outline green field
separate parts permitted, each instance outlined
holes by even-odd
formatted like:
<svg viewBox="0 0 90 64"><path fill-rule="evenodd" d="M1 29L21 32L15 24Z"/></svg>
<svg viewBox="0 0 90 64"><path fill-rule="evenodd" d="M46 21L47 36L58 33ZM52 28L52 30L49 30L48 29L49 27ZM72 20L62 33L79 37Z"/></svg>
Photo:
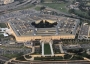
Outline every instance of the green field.
<svg viewBox="0 0 90 64"><path fill-rule="evenodd" d="M25 56L19 56L21 57L17 57L16 60L25 61L27 60L23 57Z"/></svg>
<svg viewBox="0 0 90 64"><path fill-rule="evenodd" d="M50 45L48 44L44 44L44 54L51 54L51 52Z"/></svg>
<svg viewBox="0 0 90 64"><path fill-rule="evenodd" d="M82 57L78 55L74 56L69 60L84 60L83 57Z"/></svg>
<svg viewBox="0 0 90 64"><path fill-rule="evenodd" d="M64 59L60 56L55 56L51 57L47 56L49 57L34 57L34 60L45 60L43 61L52 60L50 61L54 60L52 61L58 60L62 60Z"/></svg>
<svg viewBox="0 0 90 64"><path fill-rule="evenodd" d="M43 5L47 6L54 9L58 10L62 12L68 13L68 10L66 9L67 3L57 3L59 4L55 3L43 3Z"/></svg>
<svg viewBox="0 0 90 64"><path fill-rule="evenodd" d="M22 57L23 53L21 51L20 53L10 54L4 54L3 56L8 58L12 58L17 57L17 58ZM8 50L8 52L9 52L9 51Z"/></svg>
<svg viewBox="0 0 90 64"><path fill-rule="evenodd" d="M4 38L4 35L2 34L0 34L0 38Z"/></svg>
<svg viewBox="0 0 90 64"><path fill-rule="evenodd" d="M34 7L34 5L28 4L24 6L22 6L16 9L17 10L21 10L28 9ZM14 11L15 11L15 10L14 9Z"/></svg>
<svg viewBox="0 0 90 64"><path fill-rule="evenodd" d="M40 11L40 8L42 8L38 6L34 8L36 9L34 10Z"/></svg>
<svg viewBox="0 0 90 64"><path fill-rule="evenodd" d="M45 2L52 2L52 0L42 0Z"/></svg>
<svg viewBox="0 0 90 64"><path fill-rule="evenodd" d="M4 54L3 56L11 59L12 58L16 57L18 55L16 54Z"/></svg>

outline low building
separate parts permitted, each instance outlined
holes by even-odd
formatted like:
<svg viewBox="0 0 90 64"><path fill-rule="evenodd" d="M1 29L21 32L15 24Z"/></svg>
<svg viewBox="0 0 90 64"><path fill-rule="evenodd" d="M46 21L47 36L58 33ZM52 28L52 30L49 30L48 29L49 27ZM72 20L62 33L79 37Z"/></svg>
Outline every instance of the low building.
<svg viewBox="0 0 90 64"><path fill-rule="evenodd" d="M80 40L85 39L89 39L90 35L90 26L85 24L82 24L82 25L79 32L78 37L78 39L82 39Z"/></svg>
<svg viewBox="0 0 90 64"><path fill-rule="evenodd" d="M0 4L8 4L14 2L14 0L0 0Z"/></svg>
<svg viewBox="0 0 90 64"><path fill-rule="evenodd" d="M50 16L46 15L40 15L36 14L38 15L33 15L29 17L22 18L16 19L14 19L9 22L8 21L8 25L10 28L13 36L14 34L15 37L18 42L26 42L32 40L39 39L44 40L48 41L46 40L51 40L52 38L52 40L56 39L60 40L61 39L74 39L76 35L78 24L79 26L79 21L80 20L71 18L63 17L54 16L48 15ZM52 23L57 23L57 25L55 25L52 27L43 28L41 27L39 28L32 25L32 22L35 22L37 24L42 23L39 21L43 20L45 24L45 21L49 21L46 23L54 24Z"/></svg>

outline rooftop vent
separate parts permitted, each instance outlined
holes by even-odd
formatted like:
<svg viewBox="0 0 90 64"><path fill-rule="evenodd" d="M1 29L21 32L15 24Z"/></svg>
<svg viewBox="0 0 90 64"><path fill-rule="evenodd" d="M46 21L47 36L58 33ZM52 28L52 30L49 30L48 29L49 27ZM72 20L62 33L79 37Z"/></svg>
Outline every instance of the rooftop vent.
<svg viewBox="0 0 90 64"><path fill-rule="evenodd" d="M45 32L48 33L47 29Z"/></svg>
<svg viewBox="0 0 90 64"><path fill-rule="evenodd" d="M54 34L57 35L58 35L58 33Z"/></svg>
<svg viewBox="0 0 90 64"><path fill-rule="evenodd" d="M34 29L37 31L37 28Z"/></svg>
<svg viewBox="0 0 90 64"><path fill-rule="evenodd" d="M19 31L18 29L17 31Z"/></svg>
<svg viewBox="0 0 90 64"><path fill-rule="evenodd" d="M35 33L34 35L36 35Z"/></svg>

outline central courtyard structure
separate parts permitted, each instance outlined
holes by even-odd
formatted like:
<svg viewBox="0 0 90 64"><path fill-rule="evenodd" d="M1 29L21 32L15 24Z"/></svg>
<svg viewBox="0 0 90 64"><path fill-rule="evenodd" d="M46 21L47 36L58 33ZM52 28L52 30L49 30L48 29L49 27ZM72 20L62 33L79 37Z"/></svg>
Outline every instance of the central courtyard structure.
<svg viewBox="0 0 90 64"><path fill-rule="evenodd" d="M20 42L24 42L32 40L37 40L35 39L43 40L47 41L53 39L51 40L55 39L59 39L57 40L62 39L74 39L76 35L79 23L81 22L77 19L65 17L57 16L42 14L33 14L27 17L21 18L13 18L10 22L9 20L8 25L10 29L13 36L15 36L16 40L16 41Z"/></svg>

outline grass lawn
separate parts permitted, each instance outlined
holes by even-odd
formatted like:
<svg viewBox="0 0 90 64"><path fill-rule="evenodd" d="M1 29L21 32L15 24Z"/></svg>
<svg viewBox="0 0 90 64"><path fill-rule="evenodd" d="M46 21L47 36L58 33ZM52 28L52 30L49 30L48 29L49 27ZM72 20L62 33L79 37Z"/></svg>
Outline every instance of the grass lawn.
<svg viewBox="0 0 90 64"><path fill-rule="evenodd" d="M70 59L71 55L67 54L65 56L64 54L64 59Z"/></svg>
<svg viewBox="0 0 90 64"><path fill-rule="evenodd" d="M73 14L74 12L74 14L79 16L83 18L90 19L90 17L88 13L88 11L84 11L78 10L74 10ZM89 24L90 24L90 22L86 22Z"/></svg>
<svg viewBox="0 0 90 64"><path fill-rule="evenodd" d="M11 59L12 58L16 57L18 55L16 54L4 54L6 55L2 55L4 56Z"/></svg>
<svg viewBox="0 0 90 64"><path fill-rule="evenodd" d="M47 6L60 11L63 12L68 13L68 10L66 9L67 3L57 3L59 4L55 3L43 3L43 5Z"/></svg>
<svg viewBox="0 0 90 64"><path fill-rule="evenodd" d="M27 60L23 57L25 56L19 56L21 57L17 57L16 60L25 61Z"/></svg>
<svg viewBox="0 0 90 64"><path fill-rule="evenodd" d="M50 45L48 44L44 44L44 54L51 54L51 52Z"/></svg>
<svg viewBox="0 0 90 64"><path fill-rule="evenodd" d="M81 54L79 55L90 59L90 55L89 55L85 52L84 52Z"/></svg>
<svg viewBox="0 0 90 64"><path fill-rule="evenodd" d="M35 7L35 10L40 11L40 8L42 7L37 7L39 6Z"/></svg>
<svg viewBox="0 0 90 64"><path fill-rule="evenodd" d="M53 46L53 50L55 54L60 54L61 53L59 47L60 46L55 46L55 43Z"/></svg>
<svg viewBox="0 0 90 64"><path fill-rule="evenodd" d="M47 61L52 60L50 61L54 60L52 61L58 60L62 60L64 59L60 56L54 56L56 57L52 56L54 57L34 57L34 60L43 60L45 61L49 60Z"/></svg>
<svg viewBox="0 0 90 64"><path fill-rule="evenodd" d="M22 10L30 8L31 8L35 5L31 5L29 4L25 6L24 6L18 9Z"/></svg>
<svg viewBox="0 0 90 64"><path fill-rule="evenodd" d="M57 56L52 58L55 60L63 60L63 57L61 56Z"/></svg>
<svg viewBox="0 0 90 64"><path fill-rule="evenodd" d="M31 56L27 55L24 56L27 58L31 58Z"/></svg>
<svg viewBox="0 0 90 64"><path fill-rule="evenodd" d="M17 59L19 59L24 56L21 55L23 55L22 51L21 53L17 53L11 54L4 54L3 56L7 57L8 58L12 58L17 57Z"/></svg>
<svg viewBox="0 0 90 64"><path fill-rule="evenodd" d="M89 16L88 13L80 10L75 10L76 13L81 15L84 16Z"/></svg>
<svg viewBox="0 0 90 64"><path fill-rule="evenodd" d="M55 49L54 52L56 54L60 54L60 52L61 54L60 49Z"/></svg>
<svg viewBox="0 0 90 64"><path fill-rule="evenodd" d="M0 27L2 28L6 28L7 27L5 23L0 23Z"/></svg>
<svg viewBox="0 0 90 64"><path fill-rule="evenodd" d="M0 34L0 38L4 38L4 35L2 34Z"/></svg>
<svg viewBox="0 0 90 64"><path fill-rule="evenodd" d="M79 56L74 56L69 60L84 60L83 57Z"/></svg>
<svg viewBox="0 0 90 64"><path fill-rule="evenodd" d="M52 2L52 0L42 0L45 2Z"/></svg>

